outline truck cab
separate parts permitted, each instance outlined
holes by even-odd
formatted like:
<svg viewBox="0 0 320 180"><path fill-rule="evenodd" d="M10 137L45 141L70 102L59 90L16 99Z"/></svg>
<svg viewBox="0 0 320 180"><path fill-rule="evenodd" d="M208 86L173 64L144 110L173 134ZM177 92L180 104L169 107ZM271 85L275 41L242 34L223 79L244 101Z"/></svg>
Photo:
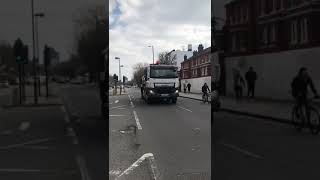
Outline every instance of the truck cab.
<svg viewBox="0 0 320 180"><path fill-rule="evenodd" d="M153 100L171 100L172 103L176 103L179 95L178 86L179 88L178 70L177 66L171 65L166 65L152 64L144 68L144 74L142 77L141 95L144 100L148 103L149 103Z"/></svg>

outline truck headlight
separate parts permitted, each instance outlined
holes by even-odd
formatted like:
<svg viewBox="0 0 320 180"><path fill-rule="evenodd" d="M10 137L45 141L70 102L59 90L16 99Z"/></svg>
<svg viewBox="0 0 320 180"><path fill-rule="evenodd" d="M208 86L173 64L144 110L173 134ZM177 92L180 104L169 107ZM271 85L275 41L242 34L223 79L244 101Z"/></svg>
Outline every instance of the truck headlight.
<svg viewBox="0 0 320 180"><path fill-rule="evenodd" d="M149 90L149 92L150 94L154 94L154 91L153 90Z"/></svg>
<svg viewBox="0 0 320 180"><path fill-rule="evenodd" d="M175 93L178 94L179 92L180 91L176 90Z"/></svg>

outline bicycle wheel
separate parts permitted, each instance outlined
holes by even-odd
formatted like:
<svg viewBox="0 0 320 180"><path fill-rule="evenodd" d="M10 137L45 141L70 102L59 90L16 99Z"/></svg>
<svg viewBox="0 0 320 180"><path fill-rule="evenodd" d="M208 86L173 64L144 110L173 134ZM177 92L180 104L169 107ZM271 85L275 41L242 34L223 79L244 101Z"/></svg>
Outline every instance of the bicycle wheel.
<svg viewBox="0 0 320 180"><path fill-rule="evenodd" d="M314 108L312 107L310 108L310 112L309 127L312 134L318 134L320 130L320 116L319 112Z"/></svg>
<svg viewBox="0 0 320 180"><path fill-rule="evenodd" d="M301 111L301 109L299 109L296 105L293 109L292 114L292 123L297 130L300 131L302 130L303 122L303 115Z"/></svg>

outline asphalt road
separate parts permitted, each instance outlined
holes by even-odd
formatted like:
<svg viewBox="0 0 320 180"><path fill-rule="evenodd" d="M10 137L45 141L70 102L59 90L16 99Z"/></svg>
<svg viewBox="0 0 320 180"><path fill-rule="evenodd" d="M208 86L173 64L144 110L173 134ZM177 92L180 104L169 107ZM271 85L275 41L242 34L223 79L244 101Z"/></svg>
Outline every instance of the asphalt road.
<svg viewBox="0 0 320 180"><path fill-rule="evenodd" d="M77 151L68 135L67 128L68 127L64 119L66 114L61 110L61 106L44 106L42 107L19 107L4 109L0 109L0 179L7 180L31 179L33 180L42 179L53 180L57 179L66 180L76 180L81 179L81 173L77 161L76 153Z"/></svg>
<svg viewBox="0 0 320 180"><path fill-rule="evenodd" d="M83 170L82 175L87 179L93 179L91 180L100 179L104 179L107 177L108 169L108 163L107 161L108 157L107 150L108 146L107 141L108 139L107 120L102 118L100 108L101 103L97 87L86 85L74 85L69 84L60 86L60 93L63 97L66 105L66 110L70 117L71 126L74 130L76 139L78 140L77 153L81 157L82 161L81 169Z"/></svg>
<svg viewBox="0 0 320 180"><path fill-rule="evenodd" d="M136 157L140 157L147 153L152 153L155 159L157 170L159 173L161 179L175 179L189 176L198 179L202 178L206 179L210 179L211 172L211 166L210 123L211 116L210 111L210 105L204 104L199 101L189 99L179 98L177 104L168 104L165 102L160 103L146 104L140 97L140 90L136 88L129 88L127 96L122 96L120 102L124 100L124 105L129 106L134 117L129 123L134 123L141 128L141 133L139 140L141 144L136 151ZM130 104L130 98L132 103L133 105Z"/></svg>
<svg viewBox="0 0 320 180"><path fill-rule="evenodd" d="M307 130L301 133L296 132L294 128L288 125L278 123L250 117L221 112L217 112L214 117L215 142L214 155L214 179L219 180L250 179L269 180L271 179L276 180L291 179L289 180L308 179L319 179L320 177L318 166L320 159L319 153L320 151L320 136L313 136Z"/></svg>

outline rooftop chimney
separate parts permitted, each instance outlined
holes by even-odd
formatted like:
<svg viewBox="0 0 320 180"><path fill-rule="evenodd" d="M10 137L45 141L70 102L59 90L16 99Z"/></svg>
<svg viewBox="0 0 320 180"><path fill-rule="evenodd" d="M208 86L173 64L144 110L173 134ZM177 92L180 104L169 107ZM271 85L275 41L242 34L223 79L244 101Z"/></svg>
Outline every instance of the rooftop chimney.
<svg viewBox="0 0 320 180"><path fill-rule="evenodd" d="M188 60L187 59L187 55L185 53L184 57L184 61Z"/></svg>
<svg viewBox="0 0 320 180"><path fill-rule="evenodd" d="M202 44L199 44L198 48L198 52L202 52L204 48Z"/></svg>

